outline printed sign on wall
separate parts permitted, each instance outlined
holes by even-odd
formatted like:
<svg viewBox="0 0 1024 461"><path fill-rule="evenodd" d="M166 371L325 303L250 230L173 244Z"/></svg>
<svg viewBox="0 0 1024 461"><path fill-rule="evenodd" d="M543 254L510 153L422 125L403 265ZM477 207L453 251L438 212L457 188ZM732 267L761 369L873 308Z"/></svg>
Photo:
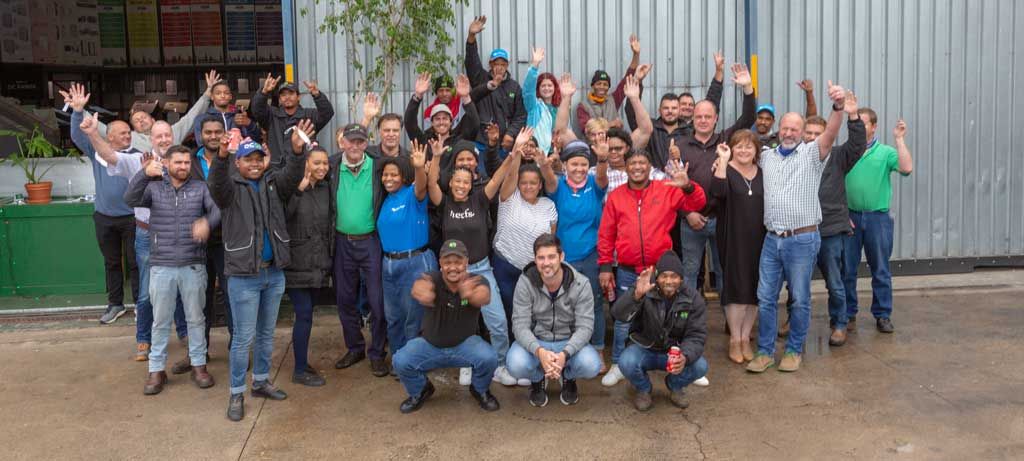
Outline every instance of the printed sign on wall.
<svg viewBox="0 0 1024 461"><path fill-rule="evenodd" d="M155 66L160 64L159 32L158 27L158 13L156 0L127 0L126 9L127 29L128 33L130 62L132 66Z"/></svg>
<svg viewBox="0 0 1024 461"><path fill-rule="evenodd" d="M0 5L0 61L7 63L28 63L32 62L31 19L29 11L28 0L1 0Z"/></svg>
<svg viewBox="0 0 1024 461"><path fill-rule="evenodd" d="M280 63L284 61L283 35L283 29L281 11L281 4L279 0L256 0L255 8L257 39L257 54L259 63Z"/></svg>
<svg viewBox="0 0 1024 461"><path fill-rule="evenodd" d="M190 4L190 0L160 0L161 37L163 52L163 64L169 66L192 65L193 59Z"/></svg>
<svg viewBox="0 0 1024 461"><path fill-rule="evenodd" d="M220 64L224 62L224 47L220 4L218 0L192 0L191 9L192 40L196 63L200 65L209 64Z"/></svg>
<svg viewBox="0 0 1024 461"><path fill-rule="evenodd" d="M225 12L227 60L228 64L249 64L256 63L257 57L255 12L253 0L225 0Z"/></svg>

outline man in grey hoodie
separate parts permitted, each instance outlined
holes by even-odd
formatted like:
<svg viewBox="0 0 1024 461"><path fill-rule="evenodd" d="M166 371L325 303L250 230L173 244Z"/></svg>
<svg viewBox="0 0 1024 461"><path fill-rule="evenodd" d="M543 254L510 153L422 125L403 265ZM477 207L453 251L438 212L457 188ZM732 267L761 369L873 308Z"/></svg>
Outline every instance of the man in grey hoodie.
<svg viewBox="0 0 1024 461"><path fill-rule="evenodd" d="M579 402L576 378L591 379L599 373L602 363L599 353L589 344L593 332L594 318L594 301L588 279L565 262L560 240L552 234L543 234L534 241L534 262L526 266L516 285L512 322L516 340L507 354L507 366L510 373L518 379L531 380L530 404L541 408L547 404L546 383L548 378L561 380L560 400L565 406Z"/></svg>

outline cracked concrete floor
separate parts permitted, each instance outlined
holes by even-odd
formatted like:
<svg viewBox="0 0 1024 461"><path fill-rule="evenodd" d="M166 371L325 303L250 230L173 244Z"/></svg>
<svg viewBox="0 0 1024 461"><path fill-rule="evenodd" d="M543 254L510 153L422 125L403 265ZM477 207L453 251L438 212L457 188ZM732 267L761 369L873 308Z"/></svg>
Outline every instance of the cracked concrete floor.
<svg viewBox="0 0 1024 461"><path fill-rule="evenodd" d="M226 330L214 330L210 368L218 383L212 390L197 390L185 376L173 376L161 396L145 397L141 393L147 365L132 361L134 327L129 316L110 328L60 323L50 328L0 333L0 408L3 414L0 444L9 459L321 459L341 455L353 459L759 459L839 457L861 459L1022 459L1024 453L1024 370L1016 361L1024 340L1024 289L979 290L924 290L896 293L895 335L878 335L867 312L861 314L858 330L843 348L829 349L825 298L818 292L802 370L794 374L749 375L726 359L721 312L711 309L708 348L710 388L691 388L691 408L683 412L671 406L656 374L655 409L640 415L631 406L632 391L623 383L609 390L596 381L581 383L581 404L566 408L557 401L557 385L550 386L551 404L539 410L526 402L526 390L492 387L503 408L495 414L483 414L466 390L456 385L456 371L441 372L432 379L439 390L420 412L403 416L396 410L404 395L397 380L371 377L366 361L344 372L332 368L342 349L336 316L324 314L316 318L310 361L325 372L329 384L319 389L291 385L290 327L282 320L274 358L276 382L290 394L285 402L265 402L247 397L245 421L235 424L224 419L227 397ZM171 360L182 357L182 347L172 344Z"/></svg>

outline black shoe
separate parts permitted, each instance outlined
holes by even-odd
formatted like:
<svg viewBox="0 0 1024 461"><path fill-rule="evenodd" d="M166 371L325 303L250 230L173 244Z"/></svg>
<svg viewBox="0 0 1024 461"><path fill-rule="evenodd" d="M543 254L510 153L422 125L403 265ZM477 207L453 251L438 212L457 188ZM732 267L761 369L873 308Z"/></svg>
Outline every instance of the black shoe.
<svg viewBox="0 0 1024 461"><path fill-rule="evenodd" d="M312 373L308 371L293 374L292 378L292 382L301 385L313 387L318 387L326 384L326 379L314 372Z"/></svg>
<svg viewBox="0 0 1024 461"><path fill-rule="evenodd" d="M192 370L192 366L190 361L190 357L186 356L185 358L177 362L173 365L171 369L171 373L175 375L185 374Z"/></svg>
<svg viewBox="0 0 1024 461"><path fill-rule="evenodd" d="M236 394L232 394L229 401L229 406L227 412L227 416L229 420L237 422L244 418L244 394L240 393Z"/></svg>
<svg viewBox="0 0 1024 461"><path fill-rule="evenodd" d="M544 407L548 402L548 397L546 393L546 378L542 378L542 381L531 383L530 388L529 401L532 406L537 407Z"/></svg>
<svg viewBox="0 0 1024 461"><path fill-rule="evenodd" d="M576 404L579 400L579 395L577 385L575 380L569 380L562 377L561 383L560 400L563 405L571 405Z"/></svg>
<svg viewBox="0 0 1024 461"><path fill-rule="evenodd" d="M876 321L876 327L879 332L884 333L890 334L894 332L894 327L890 319L891 318L878 318Z"/></svg>
<svg viewBox="0 0 1024 461"><path fill-rule="evenodd" d="M350 350L340 359L334 365L336 369L342 369L350 367L355 364L365 359L366 357L365 351L352 351Z"/></svg>
<svg viewBox="0 0 1024 461"><path fill-rule="evenodd" d="M434 387L428 378L425 386L421 391L418 396L407 398L400 406L400 412L404 414L413 412L421 408L423 404L434 392Z"/></svg>
<svg viewBox="0 0 1024 461"><path fill-rule="evenodd" d="M470 386L470 393L478 402L481 408L490 412L496 411L500 409L500 405L496 398L489 391L486 391L482 394L478 393L473 386Z"/></svg>
<svg viewBox="0 0 1024 461"><path fill-rule="evenodd" d="M263 381L259 382L254 382L251 392L252 396L266 398L273 400L283 400L287 398L287 394L283 391L275 387L268 381Z"/></svg>
<svg viewBox="0 0 1024 461"><path fill-rule="evenodd" d="M371 359L371 370L372 374L376 377L383 377L389 374L390 367L385 360L381 359Z"/></svg>

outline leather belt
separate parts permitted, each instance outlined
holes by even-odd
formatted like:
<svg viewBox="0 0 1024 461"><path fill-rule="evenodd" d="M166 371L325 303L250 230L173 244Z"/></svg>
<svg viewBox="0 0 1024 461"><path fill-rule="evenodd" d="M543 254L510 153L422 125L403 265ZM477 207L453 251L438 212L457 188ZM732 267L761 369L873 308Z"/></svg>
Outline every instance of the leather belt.
<svg viewBox="0 0 1024 461"><path fill-rule="evenodd" d="M273 261L265 261L261 260L259 266L260 269L265 269L271 267L273 263Z"/></svg>
<svg viewBox="0 0 1024 461"><path fill-rule="evenodd" d="M373 237L375 233L373 232L362 234L346 234L339 232L337 233L344 237L350 241L356 241L365 240Z"/></svg>
<svg viewBox="0 0 1024 461"><path fill-rule="evenodd" d="M818 230L818 225L812 225L799 228L784 231L780 232L774 232L778 237L782 238L786 238L801 234L807 233L814 232Z"/></svg>
<svg viewBox="0 0 1024 461"><path fill-rule="evenodd" d="M420 248L412 250L406 251L387 253L383 255L389 259L396 260L401 260L410 258L419 255L423 253L427 250L426 246Z"/></svg>
<svg viewBox="0 0 1024 461"><path fill-rule="evenodd" d="M144 222L140 220L136 219L135 222L136 226L140 228L148 231L150 227L149 223Z"/></svg>

